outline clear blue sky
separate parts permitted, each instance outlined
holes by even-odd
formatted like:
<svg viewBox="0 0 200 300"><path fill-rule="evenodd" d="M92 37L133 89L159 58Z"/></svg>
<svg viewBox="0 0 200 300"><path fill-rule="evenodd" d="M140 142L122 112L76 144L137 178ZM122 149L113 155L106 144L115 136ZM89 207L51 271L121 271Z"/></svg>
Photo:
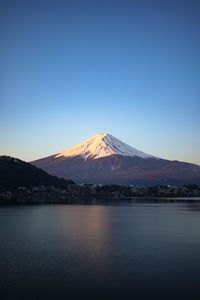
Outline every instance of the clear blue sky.
<svg viewBox="0 0 200 300"><path fill-rule="evenodd" d="M163 1L140 0L132 1L102 0L97 1L23 0L1 1L0 9L0 154L11 155L28 161L53 154L81 142L94 135L107 132L129 144L149 154L169 159L176 159L200 164L200 1L169 0Z"/></svg>

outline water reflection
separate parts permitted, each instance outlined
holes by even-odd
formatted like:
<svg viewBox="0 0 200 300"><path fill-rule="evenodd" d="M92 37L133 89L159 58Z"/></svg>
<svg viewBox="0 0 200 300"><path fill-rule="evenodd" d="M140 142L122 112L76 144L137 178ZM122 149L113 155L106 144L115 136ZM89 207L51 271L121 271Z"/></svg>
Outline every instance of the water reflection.
<svg viewBox="0 0 200 300"><path fill-rule="evenodd" d="M106 246L108 243L110 232L108 218L108 216L105 212L104 207L100 206L77 206L75 207L71 206L62 208L62 212L60 212L60 234L62 231L66 244L66 248L68 242L75 251L78 250L79 254L89 256L90 263L94 262L96 264L101 262L101 258L106 250ZM78 248L76 247L78 243Z"/></svg>
<svg viewBox="0 0 200 300"><path fill-rule="evenodd" d="M49 205L25 207L0 208L0 237L1 241L0 254L0 266L3 280L0 284L0 292L4 294L0 299L80 299L84 298L89 299L150 299L195 299L194 295L198 292L199 274L200 232L199 203L145 203L129 201L125 203L114 203L103 205Z"/></svg>

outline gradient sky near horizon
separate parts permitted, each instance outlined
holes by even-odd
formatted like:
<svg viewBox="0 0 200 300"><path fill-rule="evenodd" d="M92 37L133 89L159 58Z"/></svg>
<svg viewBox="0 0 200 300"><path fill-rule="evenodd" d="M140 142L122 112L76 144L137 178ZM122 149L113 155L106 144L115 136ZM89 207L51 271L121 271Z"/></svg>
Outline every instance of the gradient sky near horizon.
<svg viewBox="0 0 200 300"><path fill-rule="evenodd" d="M168 0L131 0L72 1L50 0L8 0L0 2L0 144L0 155L10 155L28 161L51 155L81 142L99 133L107 132L136 148L152 155L168 159L200 163L200 1Z"/></svg>

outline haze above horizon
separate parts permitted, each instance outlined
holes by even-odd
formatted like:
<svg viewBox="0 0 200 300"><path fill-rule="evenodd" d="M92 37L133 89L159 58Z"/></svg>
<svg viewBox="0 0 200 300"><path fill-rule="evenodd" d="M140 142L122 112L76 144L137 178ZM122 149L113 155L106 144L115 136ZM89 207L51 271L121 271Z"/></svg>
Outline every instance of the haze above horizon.
<svg viewBox="0 0 200 300"><path fill-rule="evenodd" d="M200 106L199 96L200 92L200 1L159 0L105 1L85 1L9 0L0 4L0 55L1 65L0 74L1 78L0 101L0 136L1 140L0 155L10 155L28 161L47 156L78 144L100 132L107 132L131 146L151 155L167 159L185 161L200 164L200 120L199 116Z"/></svg>

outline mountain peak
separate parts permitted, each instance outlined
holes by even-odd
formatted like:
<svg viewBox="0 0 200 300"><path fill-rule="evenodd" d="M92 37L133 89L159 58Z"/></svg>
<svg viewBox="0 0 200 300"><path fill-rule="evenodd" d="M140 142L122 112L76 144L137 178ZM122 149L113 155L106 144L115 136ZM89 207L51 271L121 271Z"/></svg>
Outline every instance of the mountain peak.
<svg viewBox="0 0 200 300"><path fill-rule="evenodd" d="M132 147L119 140L111 135L107 133L102 133L104 134L98 134L87 140L79 144L59 153L57 153L55 157L65 157L82 156L85 161L87 158L91 158L95 159L107 156L116 155L116 154L124 156L129 156L133 157L135 156L143 158L151 158L152 156L147 154Z"/></svg>
<svg viewBox="0 0 200 300"><path fill-rule="evenodd" d="M98 134L92 137L92 138L96 137L97 138L103 139L105 137L111 135L107 133L100 133L102 134Z"/></svg>

